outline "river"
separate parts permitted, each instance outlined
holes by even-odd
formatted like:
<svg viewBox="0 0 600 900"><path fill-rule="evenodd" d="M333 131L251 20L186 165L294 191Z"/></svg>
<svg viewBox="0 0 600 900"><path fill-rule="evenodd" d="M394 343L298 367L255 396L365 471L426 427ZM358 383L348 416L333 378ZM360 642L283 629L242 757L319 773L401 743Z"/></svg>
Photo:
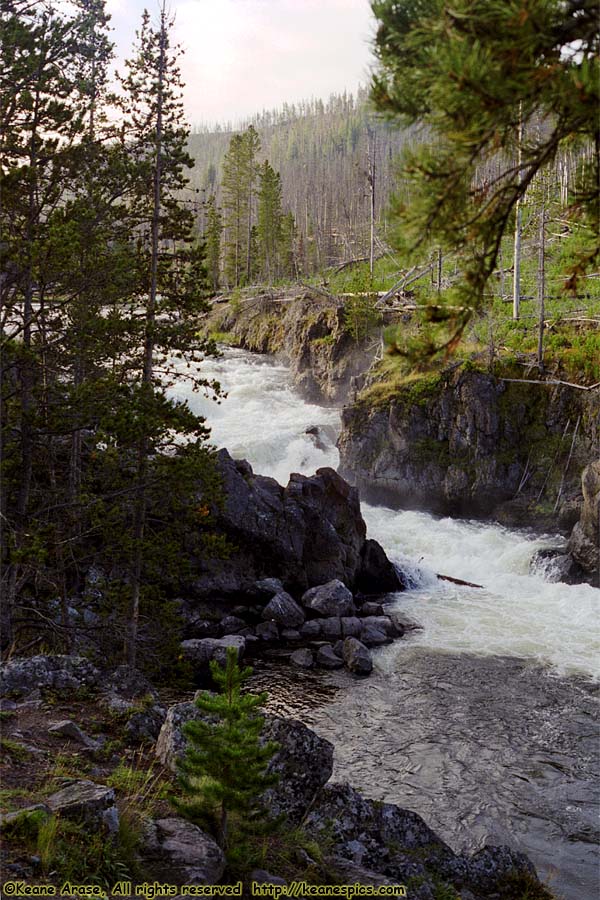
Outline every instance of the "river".
<svg viewBox="0 0 600 900"><path fill-rule="evenodd" d="M271 699L272 707L301 719L336 745L334 778L347 780L373 798L389 800L417 811L455 849L473 850L485 843L507 843L528 853L550 887L566 900L590 900L599 895L598 818L600 795L598 772L597 688L600 677L599 591L587 585L570 586L552 581L552 571L530 571L530 561L539 548L562 545L560 535L538 535L478 521L439 518L423 513L362 505L369 532L409 577L412 587L390 600L399 616L418 625L406 638L374 653L374 674L362 681L345 672L300 678L295 672L279 678ZM222 358L205 362L203 376L219 379L229 396L219 404L188 390L184 382L172 392L209 420L214 444L250 461L255 471L286 483L290 472L313 473L319 466L337 466L336 436L340 411L305 403L291 387L286 367L266 358L227 348ZM481 589L461 587L436 579L439 572L483 585ZM305 432L316 425L319 437Z"/></svg>

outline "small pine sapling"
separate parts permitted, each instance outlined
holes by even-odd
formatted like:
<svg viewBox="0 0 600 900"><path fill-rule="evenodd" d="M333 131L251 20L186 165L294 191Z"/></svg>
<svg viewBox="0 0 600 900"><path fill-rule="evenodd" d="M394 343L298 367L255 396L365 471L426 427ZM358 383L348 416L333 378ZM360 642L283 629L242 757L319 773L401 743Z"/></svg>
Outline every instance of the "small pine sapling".
<svg viewBox="0 0 600 900"><path fill-rule="evenodd" d="M179 784L186 799L173 799L173 803L179 812L191 820L205 821L208 810L219 810L219 843L224 848L228 846L230 813L235 815L237 829L244 834L251 825L254 831L265 816L260 799L266 788L278 782L278 776L267 772L268 765L279 746L273 742L259 742L265 718L257 715L257 709L264 704L268 696L266 692L260 694L242 693L241 687L253 670L248 667L240 668L237 659L237 650L232 647L227 650L226 666L222 668L215 660L211 661L211 674L218 688L218 693L203 692L196 700L196 705L207 717L186 723L183 730L188 740L185 756L178 764Z"/></svg>

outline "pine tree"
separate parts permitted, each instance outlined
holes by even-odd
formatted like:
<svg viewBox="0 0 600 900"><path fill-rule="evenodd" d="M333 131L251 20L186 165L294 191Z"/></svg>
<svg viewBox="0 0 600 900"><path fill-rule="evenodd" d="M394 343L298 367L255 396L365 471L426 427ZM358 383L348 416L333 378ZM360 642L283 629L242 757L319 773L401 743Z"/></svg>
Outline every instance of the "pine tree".
<svg viewBox="0 0 600 900"><path fill-rule="evenodd" d="M242 834L264 817L260 799L266 788L276 783L279 776L267 772L269 762L278 748L274 742L260 743L260 735L265 721L256 712L265 702L267 694L242 693L241 688L253 670L248 667L239 668L236 648L228 648L225 668L220 667L216 661L211 662L211 673L219 690L217 694L203 693L196 700L196 706L208 718L189 721L183 728L189 743L185 756L178 765L180 786L189 800L174 800L175 807L188 818L204 821L208 808L217 808L219 819L219 838L221 846L227 847L230 839L230 818L235 815L236 827Z"/></svg>
<svg viewBox="0 0 600 900"><path fill-rule="evenodd" d="M252 243L251 239L257 174L256 156L260 149L260 140L254 127L250 126L245 133L233 135L223 163L222 186L224 222L224 228L226 236L224 266L225 277L229 285L236 287L251 280L253 262Z"/></svg>
<svg viewBox="0 0 600 900"><path fill-rule="evenodd" d="M257 236L258 240L258 249L262 274L267 281L271 281L280 275L281 264L280 264L282 244L282 220L283 216L281 198L282 193L280 176L272 167L266 159L260 169L259 178Z"/></svg>
<svg viewBox="0 0 600 900"><path fill-rule="evenodd" d="M204 233L204 237L206 248L206 263L210 282L214 291L218 291L220 278L221 238L223 229L221 212L216 205L216 200L214 194L211 194L206 203L206 228Z"/></svg>
<svg viewBox="0 0 600 900"><path fill-rule="evenodd" d="M396 200L397 242L426 251L438 247L458 254L464 276L449 303L465 309L454 316L455 337L461 333L474 309L482 308L486 284L495 268L503 234L510 228L515 208L537 174L570 148L579 149L581 164L571 214L588 225L589 243L570 271L571 282L598 258L600 136L597 113L600 97L600 38L597 0L458 0L450 5L440 0L373 0L372 8L379 22L375 46L380 66L373 83L373 97L378 109L404 125L425 126L427 142L403 155L402 180L411 190ZM518 154L521 124L526 134Z"/></svg>

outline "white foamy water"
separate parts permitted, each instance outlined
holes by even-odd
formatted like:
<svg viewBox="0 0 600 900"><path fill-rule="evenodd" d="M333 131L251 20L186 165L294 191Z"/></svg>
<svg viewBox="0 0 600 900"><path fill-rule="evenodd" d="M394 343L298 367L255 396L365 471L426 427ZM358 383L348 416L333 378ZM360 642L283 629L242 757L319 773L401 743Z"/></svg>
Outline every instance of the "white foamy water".
<svg viewBox="0 0 600 900"><path fill-rule="evenodd" d="M435 517L425 513L362 505L370 534L411 577L416 587L397 596L397 608L424 627L409 639L425 648L476 653L529 657L554 666L559 673L580 672L600 678L600 591L587 585L572 586L545 581L541 574L529 574L529 563L537 549L561 544L558 536L539 536L479 522ZM225 350L223 359L208 361L202 368L203 376L218 379L229 396L219 405L190 391L184 383L172 392L180 399L186 398L193 410L205 416L211 427L213 443L250 462L255 471L286 483L291 471L310 475L320 466L338 466L338 456L334 441L339 424L339 411L306 403L291 388L286 367L239 350ZM378 666L391 667L404 642L399 642L377 653ZM483 589L460 587L437 579L436 572L482 585ZM311 426L319 427L319 440L304 432Z"/></svg>

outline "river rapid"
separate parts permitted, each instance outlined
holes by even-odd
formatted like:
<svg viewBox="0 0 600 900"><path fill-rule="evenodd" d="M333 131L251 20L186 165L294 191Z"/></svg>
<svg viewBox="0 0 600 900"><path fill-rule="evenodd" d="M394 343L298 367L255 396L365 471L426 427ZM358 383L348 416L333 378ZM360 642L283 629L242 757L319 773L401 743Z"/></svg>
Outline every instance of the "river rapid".
<svg viewBox="0 0 600 900"><path fill-rule="evenodd" d="M474 850L485 843L506 843L528 853L551 889L566 900L592 900L599 895L598 818L599 809L597 701L600 676L599 591L587 585L571 586L553 581L552 570L529 571L536 550L565 543L558 535L538 535L478 521L439 518L423 513L362 505L370 537L376 538L410 579L411 589L390 598L392 608L403 619L418 626L406 638L374 652L374 673L363 681L345 672L315 675L278 669L275 680L266 666L256 676L270 688L272 708L303 720L336 746L334 778L349 781L368 795L414 809L455 849ZM219 380L229 396L219 404L189 390L184 380L170 392L207 418L215 445L249 461L257 473L269 475L285 484L291 472L311 474L320 466L337 466L336 434L339 428L339 410L308 404L291 388L286 367L270 359L227 348L222 358L204 363L202 376ZM462 587L436 579L439 572L478 584L483 588ZM319 435L306 433L317 426Z"/></svg>

